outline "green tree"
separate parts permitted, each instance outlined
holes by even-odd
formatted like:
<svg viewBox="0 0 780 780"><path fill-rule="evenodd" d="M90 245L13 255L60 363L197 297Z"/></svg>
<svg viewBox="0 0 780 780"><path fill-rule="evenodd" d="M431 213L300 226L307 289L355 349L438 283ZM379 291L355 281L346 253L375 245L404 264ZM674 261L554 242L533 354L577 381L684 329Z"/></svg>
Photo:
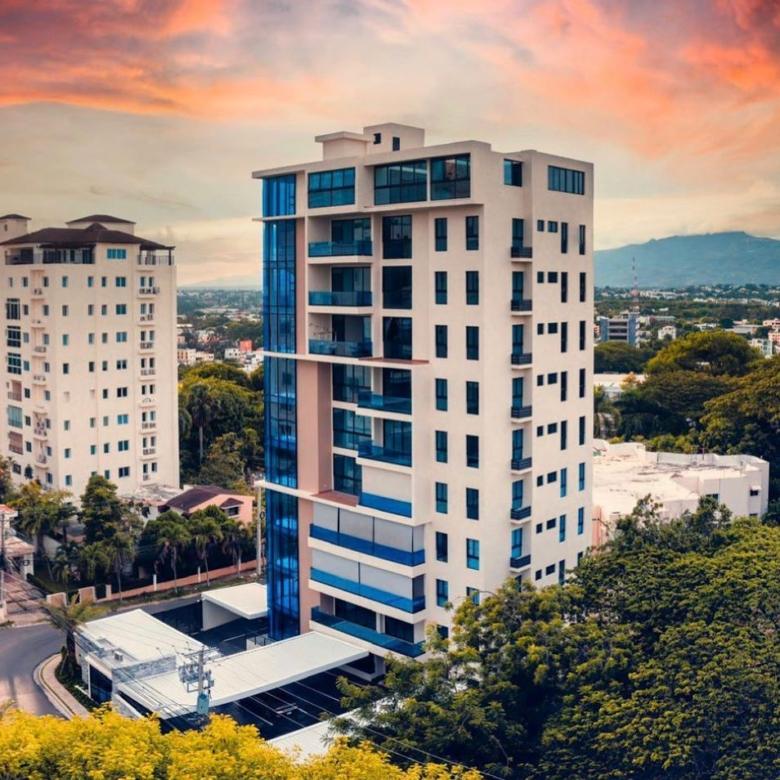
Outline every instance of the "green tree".
<svg viewBox="0 0 780 780"><path fill-rule="evenodd" d="M693 333L674 341L667 345L647 363L646 369L647 373L682 370L710 374L714 376L741 376L749 372L762 358L759 351L750 346L746 339L736 334L720 330L709 330Z"/></svg>
<svg viewBox="0 0 780 780"><path fill-rule="evenodd" d="M74 632L77 626L85 622L99 618L106 613L104 609L90 602L80 601L79 597L75 595L63 605L44 603L44 607L49 621L53 626L63 631L65 635L65 659L66 672L72 676L78 667L75 652Z"/></svg>
<svg viewBox="0 0 780 780"><path fill-rule="evenodd" d="M248 378L250 389L258 393L262 393L264 390L264 368L262 363L257 368L253 369Z"/></svg>
<svg viewBox="0 0 780 780"><path fill-rule="evenodd" d="M597 344L594 349L594 369L596 373L642 373L646 363L653 354L653 350L647 347L637 348L632 346L625 342L608 341Z"/></svg>
<svg viewBox="0 0 780 780"><path fill-rule="evenodd" d="M66 491L50 490L44 490L38 482L31 481L23 484L10 504L19 513L15 525L24 533L34 539L37 551L44 554L43 537L54 532L63 522L74 514L75 510L69 500L69 495Z"/></svg>
<svg viewBox="0 0 780 780"><path fill-rule="evenodd" d="M13 482L11 462L6 458L0 456L0 503L9 503L15 495Z"/></svg>
<svg viewBox="0 0 780 780"><path fill-rule="evenodd" d="M108 573L110 571L112 562L103 542L86 543L80 548L79 563L79 568L83 575L84 580L88 582L94 582L100 574Z"/></svg>
<svg viewBox="0 0 780 780"><path fill-rule="evenodd" d="M147 524L145 537L147 541L152 541L156 547L159 562L170 561L175 587L178 591L178 564L180 555L191 542L191 535L185 519L179 514L172 510L168 510Z"/></svg>
<svg viewBox="0 0 780 780"><path fill-rule="evenodd" d="M241 489L243 493L246 489L245 474L245 462L242 458L242 441L235 433L229 433L217 438L210 447L200 470L199 481L203 484L213 484L229 489Z"/></svg>
<svg viewBox="0 0 780 780"><path fill-rule="evenodd" d="M222 540L221 518L226 514L217 507L212 506L194 512L189 519L188 529L197 555L206 572L207 583L210 583L209 566L209 552L213 545Z"/></svg>
<svg viewBox="0 0 780 780"><path fill-rule="evenodd" d="M67 542L60 545L55 554L51 562L51 570L53 578L67 586L78 577L81 549L79 545L73 542Z"/></svg>
<svg viewBox="0 0 780 780"><path fill-rule="evenodd" d="M184 384L192 384L207 379L217 379L238 385L245 388L249 387L249 379L247 374L241 369L231 364L223 362L213 362L209 363L203 363L189 367L183 372L181 379Z"/></svg>
<svg viewBox="0 0 780 780"><path fill-rule="evenodd" d="M117 494L117 487L102 475L94 474L90 478L81 499L81 515L85 528L85 537L87 544L106 539L124 524L127 509Z"/></svg>

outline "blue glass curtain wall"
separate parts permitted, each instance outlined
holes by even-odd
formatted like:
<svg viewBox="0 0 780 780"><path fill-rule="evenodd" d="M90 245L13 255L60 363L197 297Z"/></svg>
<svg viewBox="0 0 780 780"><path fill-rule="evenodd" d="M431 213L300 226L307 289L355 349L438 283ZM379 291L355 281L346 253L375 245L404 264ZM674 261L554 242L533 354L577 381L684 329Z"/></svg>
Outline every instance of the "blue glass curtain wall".
<svg viewBox="0 0 780 780"><path fill-rule="evenodd" d="M268 490L266 494L266 507L268 578L269 632L272 639L279 640L297 635L300 631L299 574L298 541L298 502L296 497Z"/></svg>
<svg viewBox="0 0 780 780"><path fill-rule="evenodd" d="M296 271L296 224L294 220L269 221L264 226L263 249L263 298L264 348L270 351L292 353L296 351L295 313Z"/></svg>
<svg viewBox="0 0 780 780"><path fill-rule="evenodd" d="M290 216L295 215L296 205L296 179L295 174L264 178L263 180L262 203L262 213L263 217Z"/></svg>
<svg viewBox="0 0 780 780"><path fill-rule="evenodd" d="M297 487L297 454L296 361L289 359L267 357L264 364L265 416L265 475L267 480L290 487Z"/></svg>

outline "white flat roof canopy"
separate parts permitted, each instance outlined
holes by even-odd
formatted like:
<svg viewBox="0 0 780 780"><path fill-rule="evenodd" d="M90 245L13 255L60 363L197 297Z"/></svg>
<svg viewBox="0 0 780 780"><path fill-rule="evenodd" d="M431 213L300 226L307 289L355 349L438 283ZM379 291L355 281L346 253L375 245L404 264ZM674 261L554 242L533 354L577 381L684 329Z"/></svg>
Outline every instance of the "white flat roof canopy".
<svg viewBox="0 0 780 780"><path fill-rule="evenodd" d="M202 601L214 604L242 618L253 619L267 616L268 611L266 586L260 583L252 582L235 586L207 591L202 594Z"/></svg>
<svg viewBox="0 0 780 780"><path fill-rule="evenodd" d="M310 676L354 662L368 656L368 652L342 640L314 632L309 633L243 652L218 658L207 665L213 676L210 706L215 707L287 685ZM188 691L177 671L142 678L140 684L122 682L118 688L152 711L160 711L159 702L166 702L166 709L162 716L195 712L197 695L196 691Z"/></svg>

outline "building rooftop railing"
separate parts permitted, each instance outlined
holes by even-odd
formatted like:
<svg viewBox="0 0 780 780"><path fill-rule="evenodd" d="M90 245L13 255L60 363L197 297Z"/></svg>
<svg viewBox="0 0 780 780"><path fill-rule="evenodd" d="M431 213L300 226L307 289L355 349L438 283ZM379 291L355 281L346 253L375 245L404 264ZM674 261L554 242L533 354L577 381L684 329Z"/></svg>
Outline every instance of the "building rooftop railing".
<svg viewBox="0 0 780 780"><path fill-rule="evenodd" d="M422 642L414 643L384 634L365 626L326 613L317 607L313 607L311 615L312 621L335 629L355 638L360 639L387 650L412 658L418 657L424 653L424 646Z"/></svg>
<svg viewBox="0 0 780 780"><path fill-rule="evenodd" d="M329 355L351 357L368 357L372 355L372 343L370 340L356 341L337 341L325 339L309 339L309 349L310 353L320 355Z"/></svg>
<svg viewBox="0 0 780 780"><path fill-rule="evenodd" d="M310 242L308 246L308 253L309 257L327 257L350 256L369 256L373 254L373 246L371 240L359 240L350 242L334 242L328 241Z"/></svg>
<svg viewBox="0 0 780 780"><path fill-rule="evenodd" d="M412 457L410 452L403 452L369 442L360 442L358 451L359 457L407 467L412 466Z"/></svg>
<svg viewBox="0 0 780 780"><path fill-rule="evenodd" d="M371 291L309 291L309 304L313 306L372 306L372 295Z"/></svg>

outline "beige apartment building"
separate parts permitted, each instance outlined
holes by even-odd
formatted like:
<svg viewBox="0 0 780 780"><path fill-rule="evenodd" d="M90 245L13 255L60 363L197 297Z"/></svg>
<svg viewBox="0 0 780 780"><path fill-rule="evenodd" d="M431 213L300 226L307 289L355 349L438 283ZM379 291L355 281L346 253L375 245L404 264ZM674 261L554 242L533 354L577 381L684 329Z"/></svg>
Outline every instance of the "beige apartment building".
<svg viewBox="0 0 780 780"><path fill-rule="evenodd" d="M131 495L142 486L179 484L176 346L176 282L173 248L136 236L134 223L106 215L93 215L71 221L65 226L29 231L29 218L16 214L0 216L0 250L2 254L2 332L4 355L0 371L6 409L0 420L0 453L11 460L17 481L36 479L46 487L66 490L78 497L92 473L100 473L117 485L120 495Z"/></svg>
<svg viewBox="0 0 780 780"><path fill-rule="evenodd" d="M565 580L591 541L593 285L593 165L536 151L497 152L488 143L469 141L426 146L424 130L394 123L318 136L323 159L254 172L263 185L264 343L266 413L265 472L270 630L275 639L310 630L351 637L377 657L389 653L418 656L427 625L449 630L453 605L495 590L509 576L541 586Z"/></svg>

